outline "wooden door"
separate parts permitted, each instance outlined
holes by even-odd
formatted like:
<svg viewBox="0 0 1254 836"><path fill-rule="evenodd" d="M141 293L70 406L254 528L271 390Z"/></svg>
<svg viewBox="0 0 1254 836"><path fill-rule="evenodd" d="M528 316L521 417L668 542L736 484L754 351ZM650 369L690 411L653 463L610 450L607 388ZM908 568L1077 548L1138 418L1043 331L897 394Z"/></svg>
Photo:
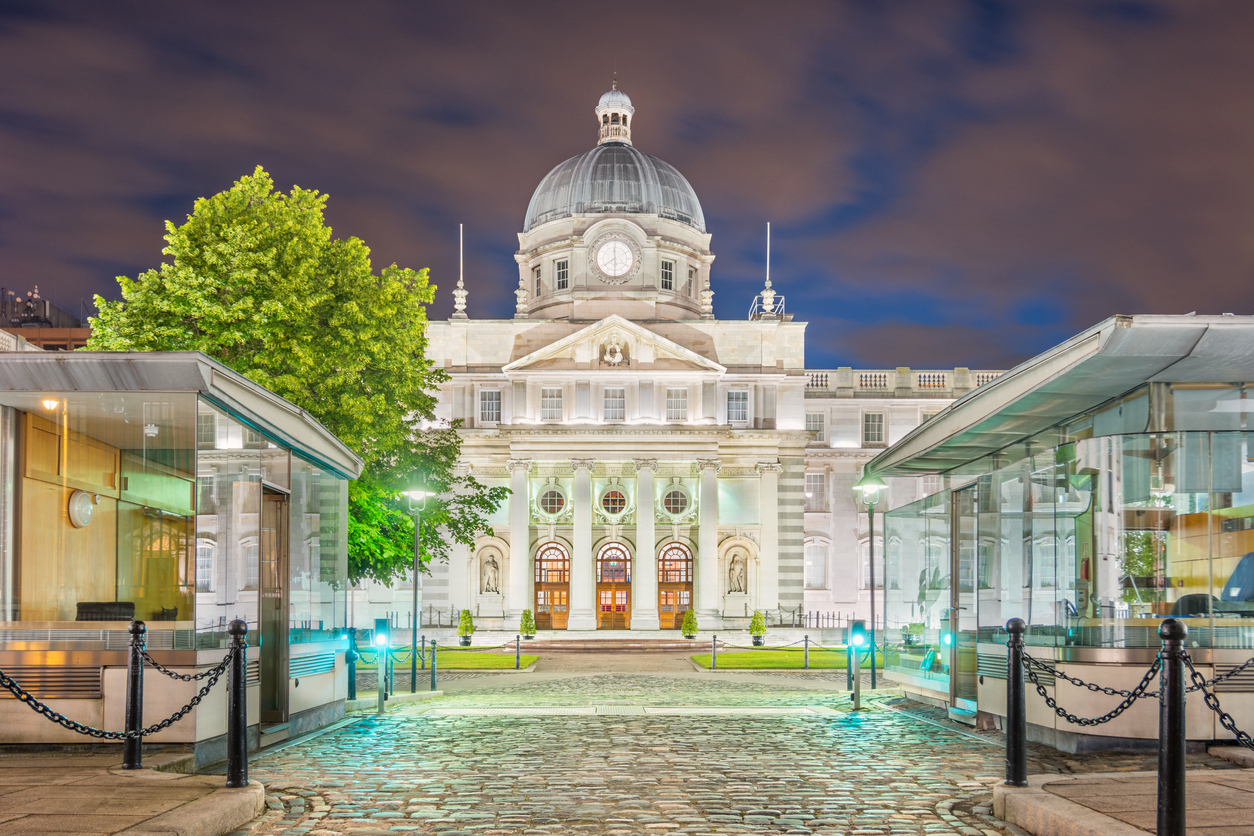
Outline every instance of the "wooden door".
<svg viewBox="0 0 1254 836"><path fill-rule="evenodd" d="M538 550L535 561L535 619L537 629L557 630L566 629L569 607L569 581L570 561L568 553L559 543L549 543Z"/></svg>
<svg viewBox="0 0 1254 836"><path fill-rule="evenodd" d="M630 629L630 608L631 562L625 547L615 542L602 547L598 554L596 564L597 624L599 629Z"/></svg>
<svg viewBox="0 0 1254 836"><path fill-rule="evenodd" d="M680 629L685 611L692 609L693 586L692 581L693 562L690 551L682 544L672 543L664 548L658 562L659 578L658 596L659 623L660 629Z"/></svg>

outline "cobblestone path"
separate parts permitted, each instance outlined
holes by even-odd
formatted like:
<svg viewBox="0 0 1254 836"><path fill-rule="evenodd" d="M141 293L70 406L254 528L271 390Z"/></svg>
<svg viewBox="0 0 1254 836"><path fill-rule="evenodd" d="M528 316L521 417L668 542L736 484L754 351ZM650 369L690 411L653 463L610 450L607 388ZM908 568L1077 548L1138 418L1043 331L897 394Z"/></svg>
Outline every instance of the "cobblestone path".
<svg viewBox="0 0 1254 836"><path fill-rule="evenodd" d="M735 682L712 678L616 674L494 685L359 720L340 729L258 758L251 774L268 785L270 811L248 831L257 834L481 834L809 834L952 834L991 836L1002 832L986 815L990 789L1004 768L1002 743L924 721L868 700L870 710L852 713L843 692L818 691L781 676L770 682ZM459 709L541 708L551 706L700 707L719 712L694 715L457 715ZM737 715L734 709L750 707L818 707L819 714ZM1123 756L1116 768L1143 768L1154 756Z"/></svg>

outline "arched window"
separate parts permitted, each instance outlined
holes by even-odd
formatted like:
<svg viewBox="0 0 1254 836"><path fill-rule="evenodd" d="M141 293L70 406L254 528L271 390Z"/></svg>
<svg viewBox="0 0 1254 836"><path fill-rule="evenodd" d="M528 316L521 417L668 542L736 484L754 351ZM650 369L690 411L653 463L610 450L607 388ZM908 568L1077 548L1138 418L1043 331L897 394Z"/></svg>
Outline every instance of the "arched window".
<svg viewBox="0 0 1254 836"><path fill-rule="evenodd" d="M806 544L804 548L804 576L805 588L812 589L827 589L827 549L825 543L812 542Z"/></svg>
<svg viewBox="0 0 1254 836"><path fill-rule="evenodd" d="M685 546L679 543L671 543L664 547L658 562L660 583L691 583L693 564L691 553Z"/></svg>
<svg viewBox="0 0 1254 836"><path fill-rule="evenodd" d="M541 547L537 554L535 561L535 582L540 583L569 583L570 561L569 556L564 547L556 543L550 543Z"/></svg>
<svg viewBox="0 0 1254 836"><path fill-rule="evenodd" d="M630 582L631 578L630 559L624 548L617 542L604 545L598 554L596 563L597 583L623 583Z"/></svg>
<svg viewBox="0 0 1254 836"><path fill-rule="evenodd" d="M259 586L259 540L255 537L248 537L243 540L240 545L244 560L243 584L241 588L245 590L256 590Z"/></svg>
<svg viewBox="0 0 1254 836"><path fill-rule="evenodd" d="M875 589L881 589L884 585L884 554L882 541L877 539L875 553ZM871 584L870 574L871 570L870 554L871 550L869 540L861 543L862 551L863 574L862 589L870 588Z"/></svg>

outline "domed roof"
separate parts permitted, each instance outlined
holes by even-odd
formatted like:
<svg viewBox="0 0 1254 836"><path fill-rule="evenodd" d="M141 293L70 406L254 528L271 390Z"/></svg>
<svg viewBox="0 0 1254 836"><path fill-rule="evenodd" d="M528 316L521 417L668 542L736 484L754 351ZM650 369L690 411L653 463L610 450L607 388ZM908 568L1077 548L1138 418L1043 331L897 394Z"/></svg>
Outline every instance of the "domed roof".
<svg viewBox="0 0 1254 836"><path fill-rule="evenodd" d="M631 101L628 95L617 89L616 85L610 90L603 94L600 99L598 105L598 109L615 107L622 108L632 108Z"/></svg>
<svg viewBox="0 0 1254 836"><path fill-rule="evenodd" d="M544 223L576 214L627 213L656 214L688 225L705 233L704 215L695 192L684 176L671 165L624 143L607 142L558 165L545 176L533 194L524 220L523 231L527 232ZM613 89L606 96L623 94Z"/></svg>

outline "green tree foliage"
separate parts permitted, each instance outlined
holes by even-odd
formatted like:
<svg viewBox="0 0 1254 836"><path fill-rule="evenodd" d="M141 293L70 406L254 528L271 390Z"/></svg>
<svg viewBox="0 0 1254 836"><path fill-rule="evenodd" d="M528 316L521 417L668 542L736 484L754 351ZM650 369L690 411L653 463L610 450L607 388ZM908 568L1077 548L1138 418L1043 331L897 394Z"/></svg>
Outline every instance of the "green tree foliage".
<svg viewBox="0 0 1254 836"><path fill-rule="evenodd" d="M686 636L695 636L698 632L698 624L695 610L690 609L685 612L681 625L681 633Z"/></svg>
<svg viewBox="0 0 1254 836"><path fill-rule="evenodd" d="M475 630L472 615L470 609L464 609L460 611L457 636L471 636Z"/></svg>
<svg viewBox="0 0 1254 836"><path fill-rule="evenodd" d="M766 635L767 627L764 615L761 610L755 610L751 620L749 631L751 636L762 636Z"/></svg>
<svg viewBox="0 0 1254 836"><path fill-rule="evenodd" d="M271 177L260 167L226 191L197 201L185 225L166 224L166 261L136 278L118 277L122 299L114 303L97 296L88 350L125 351L200 350L309 412L365 460L363 475L350 486L349 576L391 582L413 564L413 520L399 491L419 480L440 496L428 500L422 515L422 562L447 558L450 541L472 545L475 538L489 531L485 515L496 509L509 491L487 487L454 471L461 445L455 427L431 428L438 385L448 377L426 361L426 308L435 293L426 273L392 265L375 274L368 247L358 238L334 239L323 218L327 195L294 186L288 195L275 190Z"/></svg>
<svg viewBox="0 0 1254 836"><path fill-rule="evenodd" d="M525 609L522 613L520 621L520 634L526 636L534 636L536 633L536 626L533 614L530 609Z"/></svg>

